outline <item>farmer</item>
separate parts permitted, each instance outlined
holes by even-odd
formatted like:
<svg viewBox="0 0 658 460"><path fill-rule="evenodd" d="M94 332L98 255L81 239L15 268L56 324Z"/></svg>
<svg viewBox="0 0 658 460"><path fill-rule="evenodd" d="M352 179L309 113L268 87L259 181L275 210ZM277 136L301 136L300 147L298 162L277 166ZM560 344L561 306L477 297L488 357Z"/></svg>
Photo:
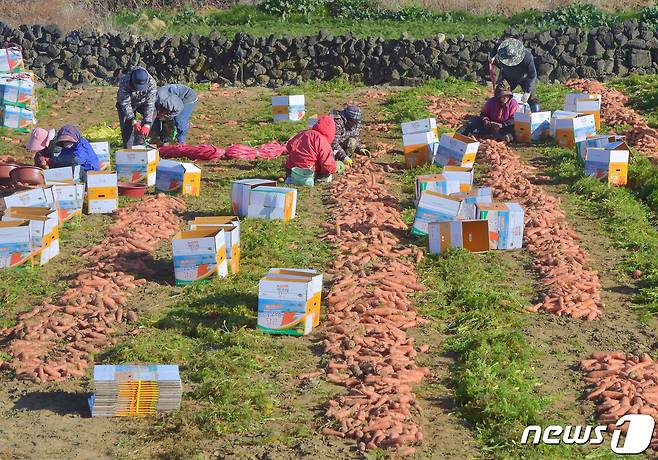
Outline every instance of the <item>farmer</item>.
<svg viewBox="0 0 658 460"><path fill-rule="evenodd" d="M56 131L54 129L48 130L36 126L32 131L30 137L26 146L27 150L34 153L34 165L45 169L48 168L51 157L52 158L56 144L52 142L56 135Z"/></svg>
<svg viewBox="0 0 658 460"><path fill-rule="evenodd" d="M496 139L508 142L512 142L514 138L514 114L519 110L519 105L514 98L506 81L502 81L496 89L494 97L488 99L482 109L480 115L470 119L460 133L467 136L472 134L486 136L492 136Z"/></svg>
<svg viewBox="0 0 658 460"><path fill-rule="evenodd" d="M540 110L539 103L536 97L537 72L532 54L530 50L525 48L522 42L513 38L508 38L503 41L498 48L496 53L490 60L491 63L498 61L501 69L499 79L507 82L512 91L519 85L523 91L522 104L528 103L532 112L537 112Z"/></svg>
<svg viewBox="0 0 658 460"><path fill-rule="evenodd" d="M116 105L118 112L124 148L130 148L134 145L144 145L144 138L148 136L155 117L155 107L157 88L156 80L142 67L136 67L120 78ZM137 112L142 115L142 120L138 121L136 117Z"/></svg>
<svg viewBox="0 0 658 460"><path fill-rule="evenodd" d="M61 152L51 157L49 163L50 168L80 165L82 171L100 171L100 163L98 158L92 147L89 143L82 135L77 128L71 125L64 125L58 132L54 143L61 148Z"/></svg>
<svg viewBox="0 0 658 460"><path fill-rule="evenodd" d="M360 107L351 105L347 105L344 109L331 111L336 127L336 136L332 144L333 155L336 160L344 163L348 167L352 166L353 162L350 156L355 153L368 154L368 150L361 145L360 134L362 112Z"/></svg>
<svg viewBox="0 0 658 460"><path fill-rule="evenodd" d="M322 116L312 128L301 132L296 135L289 140L286 145L288 156L285 166L288 183L294 167L305 169L309 169L313 171L316 179L327 177L337 172L337 169L340 165L344 170L344 163L335 160L332 154L332 141L334 140L336 132L336 126L334 120L331 116Z"/></svg>
<svg viewBox="0 0 658 460"><path fill-rule="evenodd" d="M176 131L176 142L180 144L186 143L190 119L196 103L198 99L196 93L193 89L181 84L168 84L158 89L155 103L156 113L156 120L151 133L151 138L157 140L159 144L168 144L172 142L174 127Z"/></svg>

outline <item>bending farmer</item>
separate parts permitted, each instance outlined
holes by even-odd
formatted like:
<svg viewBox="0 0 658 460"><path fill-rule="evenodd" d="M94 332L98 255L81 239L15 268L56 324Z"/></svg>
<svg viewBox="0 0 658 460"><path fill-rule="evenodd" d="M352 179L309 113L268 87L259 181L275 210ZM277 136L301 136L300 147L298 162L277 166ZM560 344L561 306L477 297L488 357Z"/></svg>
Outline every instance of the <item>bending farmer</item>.
<svg viewBox="0 0 658 460"><path fill-rule="evenodd" d="M180 144L186 143L190 120L196 103L198 99L196 93L193 89L181 84L168 84L158 89L155 103L156 111L156 119L150 136L160 144L167 144L173 141L173 137L174 127L176 132L175 141Z"/></svg>
<svg viewBox="0 0 658 460"><path fill-rule="evenodd" d="M467 136L472 134L485 136L489 135L499 140L510 142L514 140L514 114L518 111L519 106L507 84L504 80L498 86L495 92L495 96L487 100L479 116L471 118L464 128L459 132Z"/></svg>
<svg viewBox="0 0 658 460"><path fill-rule="evenodd" d="M496 53L491 59L492 64L498 60L500 67L500 74L498 83L502 80L506 81L509 85L511 91L515 90L517 86L520 86L523 92L522 105L528 103L532 112L538 112L540 109L538 100L535 95L537 80L537 73L533 57L531 51L525 48L522 42L513 38L508 38L501 43Z"/></svg>
<svg viewBox="0 0 658 460"><path fill-rule="evenodd" d="M77 128L71 125L64 125L58 132L54 143L61 148L61 152L57 155L53 155L50 160L49 165L52 168L80 165L82 171L100 171L100 162L90 143L84 138Z"/></svg>
<svg viewBox="0 0 658 460"><path fill-rule="evenodd" d="M32 131L26 147L28 151L35 153L34 160L34 165L46 169L48 168L56 146L55 142L52 141L56 136L56 132L54 129L48 130L36 126Z"/></svg>
<svg viewBox="0 0 658 460"><path fill-rule="evenodd" d="M336 127L336 136L332 144L332 148L335 160L343 162L347 167L351 166L353 162L350 156L355 153L359 154L368 154L368 150L361 145L360 134L362 112L359 107L350 105L341 110L334 110L331 114L334 120Z"/></svg>
<svg viewBox="0 0 658 460"><path fill-rule="evenodd" d="M287 176L289 178L294 167L309 169L314 171L316 179L330 176L337 171L337 163L333 157L331 144L335 137L336 127L334 120L331 116L322 116L312 128L299 133L289 140L286 145L288 156L285 167Z"/></svg>
<svg viewBox="0 0 658 460"><path fill-rule="evenodd" d="M120 78L116 105L118 112L124 148L131 148L135 145L144 145L144 139L149 135L152 124L155 118L155 105L157 89L156 80L142 67L137 67ZM143 116L141 122L135 119L137 112Z"/></svg>

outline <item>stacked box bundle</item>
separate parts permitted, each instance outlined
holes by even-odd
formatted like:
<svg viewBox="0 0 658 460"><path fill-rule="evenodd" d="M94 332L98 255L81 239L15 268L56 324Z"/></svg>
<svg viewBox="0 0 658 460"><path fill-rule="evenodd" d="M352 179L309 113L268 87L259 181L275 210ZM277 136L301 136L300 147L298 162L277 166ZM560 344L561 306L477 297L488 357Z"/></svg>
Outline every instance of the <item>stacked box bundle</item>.
<svg viewBox="0 0 658 460"><path fill-rule="evenodd" d="M435 118L428 118L419 120L402 123L401 128L403 136L403 143L405 159L405 164L407 168L412 168L424 165L432 162L432 149L431 145L437 141L438 137L438 132Z"/></svg>
<svg viewBox="0 0 658 460"><path fill-rule="evenodd" d="M172 194L196 196L200 196L201 174L201 169L192 163L185 163L169 160L162 160L158 162L156 170L156 190Z"/></svg>
<svg viewBox="0 0 658 460"><path fill-rule="evenodd" d="M182 384L177 365L143 364L145 365L94 365L94 382L95 392L89 399L89 405L92 417L150 416L160 412L170 412L180 408L182 397Z"/></svg>
<svg viewBox="0 0 658 460"><path fill-rule="evenodd" d="M240 222L238 216L220 216L212 217L208 216L206 217L196 217L194 221L189 222L189 226L190 230L210 228L219 228L223 229L225 233L227 262L230 273L235 274L239 272L240 260Z"/></svg>
<svg viewBox="0 0 658 460"><path fill-rule="evenodd" d="M601 103L602 99L600 94L582 93L568 93L565 97L565 110L583 115L593 115L595 122L595 129L600 131L600 119Z"/></svg>
<svg viewBox="0 0 658 460"><path fill-rule="evenodd" d="M273 268L259 282L258 312L257 325L262 331L273 334L284 334L298 336L307 335L311 332L313 327L319 324L323 274L313 270Z"/></svg>
<svg viewBox="0 0 658 460"><path fill-rule="evenodd" d="M240 217L247 217L249 205L250 203L251 191L258 186L265 186L276 187L276 182L271 180L261 179L243 179L241 180L233 181L231 189L231 200L232 212Z"/></svg>
<svg viewBox="0 0 658 460"><path fill-rule="evenodd" d="M183 231L174 236L172 246L175 279L176 285L185 285L200 281L207 281L228 276L228 268L226 252L226 238L224 229L216 227L205 227L189 231Z"/></svg>
<svg viewBox="0 0 658 460"><path fill-rule="evenodd" d="M87 208L89 214L100 213L111 213L118 208L118 177L116 173L105 171L93 172L91 171L86 174L87 196Z"/></svg>
<svg viewBox="0 0 658 460"><path fill-rule="evenodd" d="M531 143L539 142L548 137L550 132L551 113L549 110L544 112L529 113L519 112L514 113L514 126L516 141L520 143L530 144Z"/></svg>
<svg viewBox="0 0 658 460"><path fill-rule="evenodd" d="M24 70L24 64L21 48L15 45L0 49L0 111L2 115L2 126L28 133L36 121L35 115L37 108L37 102L34 73Z"/></svg>
<svg viewBox="0 0 658 460"><path fill-rule="evenodd" d="M274 122L295 121L299 121L303 119L305 115L305 95L291 95L289 96L272 96L272 113Z"/></svg>

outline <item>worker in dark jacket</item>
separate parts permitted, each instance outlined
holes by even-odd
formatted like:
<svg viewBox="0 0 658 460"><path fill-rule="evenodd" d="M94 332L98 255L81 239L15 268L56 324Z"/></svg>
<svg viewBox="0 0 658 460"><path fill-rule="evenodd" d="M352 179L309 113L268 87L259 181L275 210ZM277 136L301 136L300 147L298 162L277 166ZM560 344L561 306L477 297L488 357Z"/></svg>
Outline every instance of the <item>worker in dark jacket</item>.
<svg viewBox="0 0 658 460"><path fill-rule="evenodd" d="M130 148L134 145L144 145L144 139L148 136L155 117L155 105L157 89L156 80L142 67L137 67L120 78L116 105L118 112L124 148ZM135 118L138 112L142 117L141 122Z"/></svg>
<svg viewBox="0 0 658 460"><path fill-rule="evenodd" d="M491 59L492 64L497 61L500 66L500 73L499 80L506 80L513 92L519 85L524 93L521 106L528 103L532 112L538 112L540 109L538 100L536 96L537 73L533 57L531 51L525 48L522 42L513 38L508 38L503 41L498 48L496 53Z"/></svg>
<svg viewBox="0 0 658 460"><path fill-rule="evenodd" d="M158 143L163 144L169 144L172 140L172 133L175 126L176 132L176 142L180 144L186 143L189 126L189 121L191 117L198 98L196 93L193 89L181 84L169 84L158 89L155 104L157 114L156 119L151 135L153 139L157 139Z"/></svg>
<svg viewBox="0 0 658 460"><path fill-rule="evenodd" d="M350 156L355 153L368 154L368 151L362 146L360 138L360 133L362 113L360 107L349 105L342 110L334 110L331 114L334 119L336 127L336 135L332 145L333 152L335 160L343 162L348 167L352 166L353 162Z"/></svg>

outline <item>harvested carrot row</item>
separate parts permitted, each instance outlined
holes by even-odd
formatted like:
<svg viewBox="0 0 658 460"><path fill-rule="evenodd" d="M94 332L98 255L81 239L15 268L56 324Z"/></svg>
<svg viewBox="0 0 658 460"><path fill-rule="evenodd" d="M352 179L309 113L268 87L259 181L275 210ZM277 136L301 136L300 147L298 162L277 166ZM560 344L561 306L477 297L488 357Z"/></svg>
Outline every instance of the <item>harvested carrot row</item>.
<svg viewBox="0 0 658 460"><path fill-rule="evenodd" d="M647 414L658 420L658 363L645 353L640 356L618 352L597 352L592 355L591 359L581 361L580 366L587 374L586 380L594 385L586 398L596 403L597 418L598 422L608 426L608 431L614 431L617 420L627 414ZM658 437L655 432L651 444L653 450L658 450ZM621 427L622 432L627 429L627 425Z"/></svg>
<svg viewBox="0 0 658 460"><path fill-rule="evenodd" d="M185 209L182 200L160 194L156 197L149 197L132 206L117 211L114 216L114 223L109 228L109 236L99 244L82 252L83 256L95 265L75 273L70 287L61 295L57 304L43 303L29 312L20 314L16 326L0 331L1 336L10 336L5 349L12 359L2 365L14 370L19 378L42 382L82 376L89 363L87 355L117 342L111 337L113 324L120 321L136 322L137 313L127 309L127 292L147 282L135 276L152 274L148 266L150 253L158 242L171 237L179 230L181 219L172 211Z"/></svg>
<svg viewBox="0 0 658 460"><path fill-rule="evenodd" d="M548 291L541 302L527 309L532 312L543 310L561 316L565 315L578 319L594 320L601 314L602 303L600 297L601 286L597 272L587 267L588 256L576 242L580 238L564 219L565 215L560 209L560 200L544 192L541 187L532 183L528 178L531 174L531 168L522 164L518 156L504 143L491 140L483 140L479 152L479 157L486 162L489 169L484 183L491 186L502 201L517 201L525 207L525 229L524 237L525 245L535 259L533 265L540 275Z"/></svg>
<svg viewBox="0 0 658 460"><path fill-rule="evenodd" d="M338 248L338 254L328 272L334 274L334 285L328 297L329 311L324 343L329 360L325 370L327 380L347 388L348 393L331 401L325 415L335 423L335 428L323 428L324 435L356 439L359 450L368 451L381 447L395 449L398 455L411 455L416 450L412 446L423 440L420 428L412 419L419 409L412 387L428 375L429 369L416 366L414 359L417 354L428 349L426 345L415 346L414 339L406 334L405 330L427 321L418 317L407 294L426 289L418 283L414 263L418 258L417 251L400 247L400 232L408 229L400 217L397 200L386 190L385 168L366 159L358 159L358 168L335 183L332 194L335 201L333 212L335 223L325 226L328 231L324 238ZM388 147L380 147L376 155Z"/></svg>
<svg viewBox="0 0 658 460"><path fill-rule="evenodd" d="M632 127L625 132L629 145L636 147L639 152L655 161L658 161L658 130L650 127L644 118L634 110L625 105L630 99L618 90L607 86L599 82L583 79L575 79L567 82L566 86L582 92L596 93L602 95L601 118L607 125L628 125Z"/></svg>
<svg viewBox="0 0 658 460"><path fill-rule="evenodd" d="M429 101L427 108L441 125L451 128L457 128L461 127L468 117L471 109L470 105L465 98L454 98L442 96L428 96L422 98Z"/></svg>

